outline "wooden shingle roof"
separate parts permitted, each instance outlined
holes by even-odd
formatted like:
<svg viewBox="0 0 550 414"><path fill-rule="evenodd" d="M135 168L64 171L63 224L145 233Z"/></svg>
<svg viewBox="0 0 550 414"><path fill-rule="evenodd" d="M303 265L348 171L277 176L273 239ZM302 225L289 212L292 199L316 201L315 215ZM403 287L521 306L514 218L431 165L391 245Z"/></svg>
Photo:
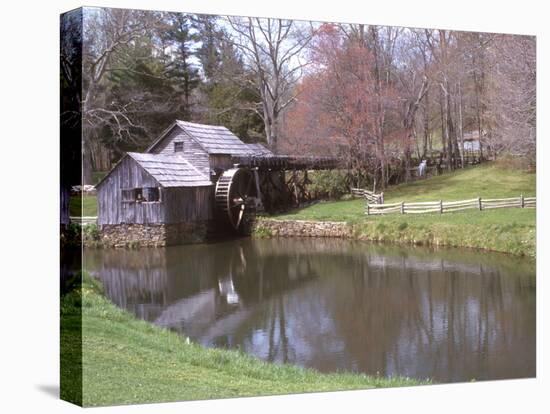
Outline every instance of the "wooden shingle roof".
<svg viewBox="0 0 550 414"><path fill-rule="evenodd" d="M171 155L144 153L136 153L130 152L126 154L133 159L156 180L164 187L187 187L208 186L213 184L208 177L202 173L181 155Z"/></svg>
<svg viewBox="0 0 550 414"><path fill-rule="evenodd" d="M260 143L253 143L251 144L244 144L247 145L247 146L254 156L274 156L273 152L271 151Z"/></svg>
<svg viewBox="0 0 550 414"><path fill-rule="evenodd" d="M176 120L176 124L201 145L208 153L213 154L242 155L249 155L254 152L248 145L244 143L226 127L193 123Z"/></svg>

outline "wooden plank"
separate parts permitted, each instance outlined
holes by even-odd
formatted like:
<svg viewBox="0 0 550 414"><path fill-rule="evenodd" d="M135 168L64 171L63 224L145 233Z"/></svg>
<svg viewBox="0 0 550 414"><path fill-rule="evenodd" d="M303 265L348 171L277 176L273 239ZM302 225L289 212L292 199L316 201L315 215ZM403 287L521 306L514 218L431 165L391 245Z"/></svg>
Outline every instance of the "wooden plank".
<svg viewBox="0 0 550 414"><path fill-rule="evenodd" d="M478 208L477 205L471 205L473 206L462 207L458 207L444 208L444 212L452 212L465 210L470 209L476 209Z"/></svg>
<svg viewBox="0 0 550 414"><path fill-rule="evenodd" d="M496 205L491 205L483 206L483 209L489 209L506 208L516 208L519 206L517 205L510 205L504 204L498 205L494 204Z"/></svg>
<svg viewBox="0 0 550 414"><path fill-rule="evenodd" d="M419 206L419 207L436 205L439 206L440 202L438 201L434 201L432 202L417 202L405 203L406 207L414 207Z"/></svg>
<svg viewBox="0 0 550 414"><path fill-rule="evenodd" d="M378 211L385 212L400 212L401 210L401 206L396 206L398 207L392 207L381 210Z"/></svg>
<svg viewBox="0 0 550 414"><path fill-rule="evenodd" d="M440 205L440 203L436 203L427 205L410 205L405 203L404 207L411 210L416 209L422 210L422 209L439 207Z"/></svg>
<svg viewBox="0 0 550 414"><path fill-rule="evenodd" d="M383 214L385 214L399 212L401 211L401 207L399 206L400 207L395 207L382 210L370 210L370 215Z"/></svg>
<svg viewBox="0 0 550 414"><path fill-rule="evenodd" d="M451 206L457 204L476 203L477 205L478 199L479 198L474 198L476 199L463 200L457 201L443 202L444 206Z"/></svg>
<svg viewBox="0 0 550 414"><path fill-rule="evenodd" d="M391 211L395 210L398 211L401 209L401 205L397 206L382 208L374 208L372 207L374 206L369 204L369 208L371 212L378 212Z"/></svg>
<svg viewBox="0 0 550 414"><path fill-rule="evenodd" d="M405 209L404 212L406 214L415 214L434 213L440 213L440 209L439 207L437 208L421 210L409 210Z"/></svg>
<svg viewBox="0 0 550 414"><path fill-rule="evenodd" d="M511 198L490 199L483 199L483 202L501 202L514 201L518 201L519 199L519 197L513 197Z"/></svg>
<svg viewBox="0 0 550 414"><path fill-rule="evenodd" d="M521 207L519 200L514 200L516 201L504 202L487 202L483 201L483 205L486 206L497 206L504 205L508 206Z"/></svg>
<svg viewBox="0 0 550 414"><path fill-rule="evenodd" d="M473 202L461 203L455 203L451 204L443 203L443 208L446 209L457 207L463 207L478 208L479 206L477 201Z"/></svg>
<svg viewBox="0 0 550 414"><path fill-rule="evenodd" d="M401 206L401 202L397 203L381 204L370 204L370 207L375 209L389 207Z"/></svg>

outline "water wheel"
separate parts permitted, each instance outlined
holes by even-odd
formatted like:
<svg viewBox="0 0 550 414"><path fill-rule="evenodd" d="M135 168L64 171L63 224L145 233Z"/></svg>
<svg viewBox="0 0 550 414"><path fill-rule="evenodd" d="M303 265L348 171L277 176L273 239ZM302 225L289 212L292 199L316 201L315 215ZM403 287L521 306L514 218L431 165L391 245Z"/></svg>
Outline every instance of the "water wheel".
<svg viewBox="0 0 550 414"><path fill-rule="evenodd" d="M223 219L227 220L233 229L240 230L247 216L254 213L257 202L257 198L254 174L249 169L243 168L232 168L224 172L217 181L215 192L215 198L216 206Z"/></svg>

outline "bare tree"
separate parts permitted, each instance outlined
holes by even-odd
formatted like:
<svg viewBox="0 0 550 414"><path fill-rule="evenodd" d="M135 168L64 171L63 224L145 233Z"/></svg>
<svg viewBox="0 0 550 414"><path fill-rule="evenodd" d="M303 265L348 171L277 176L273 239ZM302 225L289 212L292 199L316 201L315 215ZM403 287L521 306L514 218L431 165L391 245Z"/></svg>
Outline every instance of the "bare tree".
<svg viewBox="0 0 550 414"><path fill-rule="evenodd" d="M410 98L406 99L404 104L405 108L403 118L403 124L405 144L404 148L405 160L405 180L408 181L410 177L410 172L411 164L410 166L411 154L411 144L414 138L413 133L415 117L418 109L422 101L425 97L428 91L429 85L429 81L427 77L423 76L422 82L414 98ZM412 84L415 85L414 75Z"/></svg>
<svg viewBox="0 0 550 414"><path fill-rule="evenodd" d="M264 122L267 142L276 151L279 136L281 114L295 98L295 85L300 78L304 67L308 64L302 53L312 38L313 32L312 28L299 27L298 23L290 20L253 18L240 18L228 17L228 21L232 30L232 40L242 56L246 66L254 75L253 79L243 77L242 81L258 89L261 102L249 108L259 115Z"/></svg>
<svg viewBox="0 0 550 414"><path fill-rule="evenodd" d="M146 35L154 17L151 13L121 9L87 9L84 19L84 35L82 64L83 68L83 87L82 110L83 138L82 146L83 150L83 184L88 184L92 182L92 159L91 140L97 137L97 133L107 124L119 139L131 139L130 128L138 127L127 113L134 102L117 103L104 101L105 96L102 92L105 75L109 70L115 54L123 47Z"/></svg>
<svg viewBox="0 0 550 414"><path fill-rule="evenodd" d="M487 82L487 110L489 119L488 138L491 149L495 157L504 152L516 155L528 156L533 164L535 163L536 137L536 45L535 38L530 36L504 35L498 35L487 52L490 65Z"/></svg>

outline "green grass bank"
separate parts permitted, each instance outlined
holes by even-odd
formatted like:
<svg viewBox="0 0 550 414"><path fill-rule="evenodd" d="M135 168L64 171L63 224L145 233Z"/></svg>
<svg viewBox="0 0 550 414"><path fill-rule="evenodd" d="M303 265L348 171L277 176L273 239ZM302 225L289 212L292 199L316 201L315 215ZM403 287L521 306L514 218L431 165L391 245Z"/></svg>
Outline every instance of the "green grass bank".
<svg viewBox="0 0 550 414"><path fill-rule="evenodd" d="M97 195L83 195L81 196L71 196L69 204L69 215L72 217L78 217L82 216L87 217L92 217L97 216Z"/></svg>
<svg viewBox="0 0 550 414"><path fill-rule="evenodd" d="M346 222L353 227L352 233L355 238L375 241L476 248L534 257L536 253L536 211L532 209L516 209L512 208L482 211L472 210L442 214L429 214L411 215L389 214L385 216L365 216L365 201L361 199L349 199L337 201L321 202L305 208L271 217L280 220L337 221ZM451 201L475 198L479 196L485 198L531 196L536 195L536 174L505 168L490 164L479 166L388 188L384 194L386 203L441 200Z"/></svg>
<svg viewBox="0 0 550 414"><path fill-rule="evenodd" d="M236 397L344 390L417 385L430 382L404 378L387 378L348 373L322 374L316 371L293 366L267 363L238 351L218 349L208 349L183 339L177 334L137 319L127 312L117 307L103 296L101 286L95 280L85 277L82 288L82 297L76 290L64 296L61 303L62 362L62 378L74 378L78 370L80 354L82 358L82 392L79 391L79 381L62 381L61 397L77 402L81 401L84 406L95 406Z"/></svg>

